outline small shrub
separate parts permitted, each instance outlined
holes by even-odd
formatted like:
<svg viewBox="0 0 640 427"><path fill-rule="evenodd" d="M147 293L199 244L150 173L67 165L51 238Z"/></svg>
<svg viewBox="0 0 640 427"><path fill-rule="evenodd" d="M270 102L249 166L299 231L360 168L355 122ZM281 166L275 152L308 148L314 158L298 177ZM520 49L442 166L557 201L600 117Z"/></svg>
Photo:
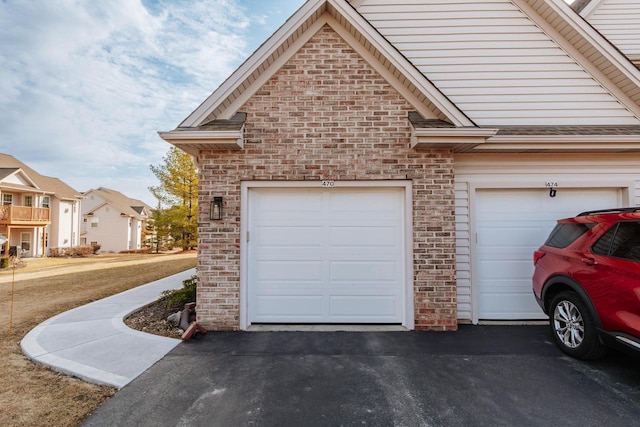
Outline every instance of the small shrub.
<svg viewBox="0 0 640 427"><path fill-rule="evenodd" d="M9 258L0 258L0 269L4 269L8 268L9 264Z"/></svg>
<svg viewBox="0 0 640 427"><path fill-rule="evenodd" d="M121 254L147 254L151 253L151 249L149 248L143 248L141 249L137 249L125 250L118 252Z"/></svg>
<svg viewBox="0 0 640 427"><path fill-rule="evenodd" d="M92 246L76 246L72 247L52 248L49 249L49 257L84 257L89 256L94 254L94 250Z"/></svg>
<svg viewBox="0 0 640 427"><path fill-rule="evenodd" d="M191 278L183 280L183 287L180 289L163 291L160 298L165 300L168 308L173 309L182 309L185 304L196 301L197 276L193 275Z"/></svg>

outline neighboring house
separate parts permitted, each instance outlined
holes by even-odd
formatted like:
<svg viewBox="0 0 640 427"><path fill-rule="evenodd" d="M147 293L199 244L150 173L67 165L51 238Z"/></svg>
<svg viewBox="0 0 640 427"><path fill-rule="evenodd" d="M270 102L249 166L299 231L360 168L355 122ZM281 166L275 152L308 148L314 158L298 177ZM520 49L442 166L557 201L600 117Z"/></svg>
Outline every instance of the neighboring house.
<svg viewBox="0 0 640 427"><path fill-rule="evenodd" d="M83 222L81 240L83 245L100 245L100 252L117 252L142 249L145 245L147 223L150 217L152 208L140 200L132 199L117 191L102 187L84 192L84 197L82 213Z"/></svg>
<svg viewBox="0 0 640 427"><path fill-rule="evenodd" d="M572 4L572 7L597 30L602 34L617 47L640 69L640 1L636 0L578 0Z"/></svg>
<svg viewBox="0 0 640 427"><path fill-rule="evenodd" d="M562 0L423 1L399 2L376 0L309 0L200 106L173 131L159 133L163 139L193 155L199 169L198 322L211 329L244 329L258 323L378 323L402 325L408 329L455 330L459 322L544 318L531 291L532 253L546 238L556 219L584 210L640 204L640 71Z"/></svg>
<svg viewBox="0 0 640 427"><path fill-rule="evenodd" d="M81 194L59 179L41 175L14 157L6 154L0 154L0 237L9 237L2 251L3 255L14 253L22 257L34 257L47 255L48 249L73 247L79 245Z"/></svg>

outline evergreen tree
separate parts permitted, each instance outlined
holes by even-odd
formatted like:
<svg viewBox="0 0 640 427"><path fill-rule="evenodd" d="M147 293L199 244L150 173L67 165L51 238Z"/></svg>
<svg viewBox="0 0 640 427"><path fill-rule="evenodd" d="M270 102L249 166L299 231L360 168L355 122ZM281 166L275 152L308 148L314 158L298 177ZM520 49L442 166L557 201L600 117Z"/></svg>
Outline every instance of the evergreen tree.
<svg viewBox="0 0 640 427"><path fill-rule="evenodd" d="M197 225L198 173L190 155L175 147L171 147L167 155L163 158L163 162L157 166L150 165L151 170L160 182L158 186L148 188L158 201L158 208L154 216L158 239L168 240L164 243L169 246L179 246L185 250L195 247L197 243Z"/></svg>

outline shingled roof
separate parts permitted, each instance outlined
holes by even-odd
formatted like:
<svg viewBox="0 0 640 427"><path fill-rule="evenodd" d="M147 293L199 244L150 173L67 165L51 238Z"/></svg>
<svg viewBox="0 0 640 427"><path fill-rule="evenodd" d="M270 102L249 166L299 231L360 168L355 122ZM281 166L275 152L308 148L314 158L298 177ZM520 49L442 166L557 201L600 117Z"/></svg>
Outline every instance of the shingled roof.
<svg viewBox="0 0 640 427"><path fill-rule="evenodd" d="M135 217L146 216L145 210L149 212L153 209L141 200L130 198L118 191L103 187L99 187L98 189L93 189L86 192L83 194L93 193L108 202L111 207L118 210L122 214ZM100 207L99 205L94 211Z"/></svg>
<svg viewBox="0 0 640 427"><path fill-rule="evenodd" d="M0 180L19 170L23 170L36 185L38 189L56 196L61 199L76 199L81 198L81 194L76 190L58 178L42 175L21 161L10 155L0 153Z"/></svg>

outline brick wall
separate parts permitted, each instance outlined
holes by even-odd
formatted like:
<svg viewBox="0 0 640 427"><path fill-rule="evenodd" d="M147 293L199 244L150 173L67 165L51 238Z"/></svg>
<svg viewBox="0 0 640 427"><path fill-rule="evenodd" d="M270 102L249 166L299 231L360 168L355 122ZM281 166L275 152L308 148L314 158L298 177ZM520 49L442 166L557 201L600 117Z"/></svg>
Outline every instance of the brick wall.
<svg viewBox="0 0 640 427"><path fill-rule="evenodd" d="M415 150L410 148L410 126L406 115L414 109L329 27L324 27L239 110L247 113L244 151L204 151L199 154L200 184L198 321L209 329L239 329L240 241L240 197L242 181L367 180L411 180L413 185L413 210L415 321L416 329L456 330L455 242L453 153L449 150ZM224 195L224 221L209 222L209 203L214 195Z"/></svg>

